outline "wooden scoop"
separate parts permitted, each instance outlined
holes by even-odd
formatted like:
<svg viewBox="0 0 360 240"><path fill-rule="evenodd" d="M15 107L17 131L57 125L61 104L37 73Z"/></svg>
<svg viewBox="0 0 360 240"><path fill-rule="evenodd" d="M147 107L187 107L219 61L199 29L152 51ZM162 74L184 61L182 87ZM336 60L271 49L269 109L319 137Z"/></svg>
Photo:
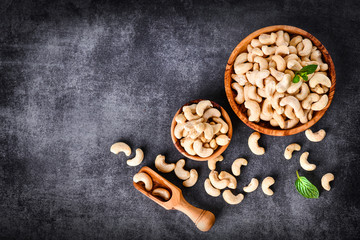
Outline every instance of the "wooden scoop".
<svg viewBox="0 0 360 240"><path fill-rule="evenodd" d="M139 172L143 172L148 174L152 178L153 182L153 188L150 192L146 191L142 182L137 183L133 182L135 188L155 202L162 206L167 210L178 210L186 214L195 224L199 230L204 231L208 231L213 225L215 221L215 215L209 211L205 210L195 207L187 202L184 198L180 189L170 182L148 167L144 166L146 167L141 168ZM170 193L170 199L166 201L158 197L151 194L152 190L159 187L167 189Z"/></svg>

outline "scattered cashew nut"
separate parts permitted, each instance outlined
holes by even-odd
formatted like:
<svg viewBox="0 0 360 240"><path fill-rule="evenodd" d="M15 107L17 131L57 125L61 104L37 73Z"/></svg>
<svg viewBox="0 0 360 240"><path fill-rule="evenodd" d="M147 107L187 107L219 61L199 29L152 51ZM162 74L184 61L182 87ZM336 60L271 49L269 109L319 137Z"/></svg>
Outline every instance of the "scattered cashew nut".
<svg viewBox="0 0 360 240"><path fill-rule="evenodd" d="M300 165L304 170L308 171L312 171L316 169L316 165L314 164L310 164L307 159L308 159L309 153L310 152L304 152L300 157Z"/></svg>
<svg viewBox="0 0 360 240"><path fill-rule="evenodd" d="M329 183L329 182L334 180L334 175L332 173L328 173L324 175L321 180L321 184L323 188L327 191L330 191L331 187Z"/></svg>
<svg viewBox="0 0 360 240"><path fill-rule="evenodd" d="M235 177L231 174L225 171L221 171L219 175L218 176L218 177L220 180L227 179L229 180L229 185L228 183L227 187L232 189L236 189L237 183L237 181Z"/></svg>
<svg viewBox="0 0 360 240"><path fill-rule="evenodd" d="M220 180L218 176L218 172L213 170L213 171L210 172L209 177L210 181L212 185L213 186L218 189L223 189L227 187L230 181L227 179Z"/></svg>
<svg viewBox="0 0 360 240"><path fill-rule="evenodd" d="M184 159L180 159L176 164L174 170L175 174L178 178L182 180L186 180L189 179L190 175L190 172L184 169L185 164L185 160Z"/></svg>
<svg viewBox="0 0 360 240"><path fill-rule="evenodd" d="M275 180L271 177L269 176L267 177L263 180L261 185L262 189L262 190L266 195L271 196L273 195L273 191L269 187L275 183Z"/></svg>
<svg viewBox="0 0 360 240"><path fill-rule="evenodd" d="M300 145L296 143L291 143L293 144L288 145L285 150L284 153L284 157L288 160L290 160L292 157L293 151L299 151L301 150L301 146Z"/></svg>
<svg viewBox="0 0 360 240"><path fill-rule="evenodd" d="M119 142L115 143L111 146L110 151L115 154L119 154L120 152L124 152L126 156L130 156L131 154L131 148L126 143L122 142Z"/></svg>
<svg viewBox="0 0 360 240"><path fill-rule="evenodd" d="M254 191L258 188L259 182L256 178L252 178L249 184L245 187L243 187L243 191L249 193Z"/></svg>
<svg viewBox="0 0 360 240"><path fill-rule="evenodd" d="M144 158L144 154L142 150L143 149L138 148L137 150L136 148L136 154L134 158L127 160L127 164L130 166L137 166L142 162Z"/></svg>
<svg viewBox="0 0 360 240"><path fill-rule="evenodd" d="M224 161L222 160L224 159L222 155L219 155L219 156L213 159L209 160L208 161L208 166L210 170L215 170L216 168L216 163L220 161Z"/></svg>
<svg viewBox="0 0 360 240"><path fill-rule="evenodd" d="M232 168L231 166L232 172L235 176L240 176L241 170L241 166L247 166L248 163L246 159L244 158L240 158L236 159L232 164Z"/></svg>
<svg viewBox="0 0 360 240"><path fill-rule="evenodd" d="M325 130L322 129L314 133L313 133L311 129L307 129L305 132L306 137L312 142L318 142L322 141L325 138L326 134Z"/></svg>
<svg viewBox="0 0 360 240"><path fill-rule="evenodd" d="M196 184L196 183L198 179L198 173L195 169L191 169L190 172L190 177L186 180L183 182L183 185L186 187L191 187Z"/></svg>
<svg viewBox="0 0 360 240"><path fill-rule="evenodd" d="M155 166L158 170L159 171L163 173L168 173L174 170L175 168L175 164L173 163L167 164L165 161L165 156L164 156L160 154L156 157L155 162Z"/></svg>
<svg viewBox="0 0 360 240"><path fill-rule="evenodd" d="M225 190L223 193L223 199L229 204L233 205L238 204L244 199L244 195L241 193L237 194L239 195L235 195L229 190Z"/></svg>
<svg viewBox="0 0 360 240"><path fill-rule="evenodd" d="M252 152L257 155L261 155L265 154L265 150L264 148L259 146L258 143L259 138L260 140L260 133L256 132L254 132L249 136L248 143L249 147Z"/></svg>
<svg viewBox="0 0 360 240"><path fill-rule="evenodd" d="M213 186L211 183L209 178L207 178L204 183L204 187L206 192L211 196L216 197L220 195L221 193L221 191Z"/></svg>

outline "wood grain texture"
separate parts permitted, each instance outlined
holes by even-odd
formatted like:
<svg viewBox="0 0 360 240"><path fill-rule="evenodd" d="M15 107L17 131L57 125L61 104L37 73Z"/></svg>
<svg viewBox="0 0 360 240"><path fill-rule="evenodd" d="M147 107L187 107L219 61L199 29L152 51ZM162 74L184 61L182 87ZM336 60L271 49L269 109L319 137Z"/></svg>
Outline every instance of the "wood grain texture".
<svg viewBox="0 0 360 240"><path fill-rule="evenodd" d="M276 136L284 136L296 134L309 128L321 119L331 104L335 92L336 78L335 68L331 57L324 45L311 34L297 27L285 25L275 25L259 29L252 33L242 40L234 49L229 58L225 71L224 81L226 94L231 107L237 116L248 126L256 131L269 135ZM300 123L293 128L284 130L276 127L272 127L269 122L261 121L258 123L250 122L246 114L247 109L244 106L244 104L239 105L235 102L236 92L231 87L232 80L231 76L234 72L233 64L238 55L246 50L247 46L251 41L253 39L264 33L276 32L276 31L283 30L287 32L291 35L300 35L310 39L313 43L322 53L324 62L328 63L328 75L332 83L328 93L329 100L327 106L320 111L314 111L312 120L304 124Z"/></svg>
<svg viewBox="0 0 360 240"><path fill-rule="evenodd" d="M209 211L198 208L188 203L183 196L182 192L179 188L148 167L142 167L139 172L143 172L148 174L152 178L153 182L153 188L152 190L159 187L167 189L170 192L171 196L169 200L165 201L159 197L151 195L151 192L146 191L142 182L137 183L133 182L134 187L139 191L152 200L167 210L177 210L182 212L188 216L195 224L199 230L204 231L209 231L215 222L215 218L214 214Z"/></svg>
<svg viewBox="0 0 360 240"><path fill-rule="evenodd" d="M214 107L221 111L222 116L221 117L228 125L229 129L227 135L230 139L229 143L227 145L218 147L210 157L204 158L197 156L193 156L187 153L181 145L180 143L180 139L177 139L174 134L174 130L176 125L176 119L175 121L176 116L180 114L182 112L182 108L189 105L200 102L201 101L205 99L197 99L199 100L194 100L187 103L180 108L179 109L174 116L172 121L171 128L171 137L174 144L178 151L186 157L193 160L200 161L205 161L210 160L215 158L224 152L230 143L231 141L233 130L231 120L228 114L225 110L225 109L215 102L211 101Z"/></svg>

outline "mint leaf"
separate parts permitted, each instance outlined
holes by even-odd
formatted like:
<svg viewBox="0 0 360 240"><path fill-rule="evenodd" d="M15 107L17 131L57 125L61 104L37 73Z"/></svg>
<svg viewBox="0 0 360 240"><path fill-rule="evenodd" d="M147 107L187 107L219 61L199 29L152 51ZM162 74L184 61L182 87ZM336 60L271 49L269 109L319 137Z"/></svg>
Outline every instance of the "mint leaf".
<svg viewBox="0 0 360 240"><path fill-rule="evenodd" d="M300 79L299 75L295 75L295 77L293 79L293 83L297 83L301 80Z"/></svg>
<svg viewBox="0 0 360 240"><path fill-rule="evenodd" d="M308 81L308 76L305 74L301 75L301 76L304 81Z"/></svg>
<svg viewBox="0 0 360 240"><path fill-rule="evenodd" d="M318 66L319 65L313 64L306 66L302 68L299 72L299 73L303 73L310 74L314 73Z"/></svg>
<svg viewBox="0 0 360 240"><path fill-rule="evenodd" d="M297 180L295 182L295 186L297 190L300 194L306 198L319 198L319 192L317 188L308 180L306 178L302 176L300 177L297 170L296 172L297 176Z"/></svg>

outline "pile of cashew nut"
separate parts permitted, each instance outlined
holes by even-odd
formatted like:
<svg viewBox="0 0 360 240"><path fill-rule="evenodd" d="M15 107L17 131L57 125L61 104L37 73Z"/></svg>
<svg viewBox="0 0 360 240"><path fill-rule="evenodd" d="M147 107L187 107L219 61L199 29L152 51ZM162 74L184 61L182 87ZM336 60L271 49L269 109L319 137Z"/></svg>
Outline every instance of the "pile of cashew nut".
<svg viewBox="0 0 360 240"><path fill-rule="evenodd" d="M181 113L176 116L176 125L174 129L174 136L178 139L180 139L180 144L188 154L194 156L196 155L203 158L211 156L218 147L226 145L230 142L230 138L227 135L228 129L228 125L221 117L221 113L218 109L213 107L212 103L208 100L203 100L198 103L183 107Z"/></svg>
<svg viewBox="0 0 360 240"><path fill-rule="evenodd" d="M198 179L198 173L196 169L192 169L189 171L184 169L185 164L185 160L183 159L178 160L176 164L172 163L166 163L165 158L166 157L160 154L156 157L155 162L155 166L160 172L167 173L174 171L175 174L179 179L184 180L182 184L186 187L191 187L195 185Z"/></svg>
<svg viewBox="0 0 360 240"><path fill-rule="evenodd" d="M145 190L149 192L154 196L160 197L161 199L165 201L169 200L171 196L170 191L164 188L157 188L153 189L153 183L152 179L147 173L141 172L136 174L133 177L133 181L136 183L142 182L144 185Z"/></svg>
<svg viewBox="0 0 360 240"><path fill-rule="evenodd" d="M247 51L238 55L234 63L234 72L231 76L234 81L231 86L237 93L235 100L238 105L244 104L247 109L248 120L254 122L265 121L269 122L271 126L283 129L290 129L296 126L299 122L303 124L311 120L313 116L313 111L319 111L325 108L328 103L328 92L331 85L331 81L327 75L328 65L323 62L321 52L312 43L309 39L298 35L294 36L290 36L288 32L280 31L267 34L262 34L257 38L252 40L247 47ZM314 64L319 65L314 73L308 75L309 80L305 82L301 79L298 83L293 83L295 72L310 64Z"/></svg>
<svg viewBox="0 0 360 240"><path fill-rule="evenodd" d="M123 142L117 142L112 145L110 149L111 152L117 155L121 152L123 152L126 156L130 156L132 151L129 145ZM134 158L127 160L127 164L130 166L137 166L142 162L144 158L144 154L142 150L139 148L136 149L136 154Z"/></svg>

